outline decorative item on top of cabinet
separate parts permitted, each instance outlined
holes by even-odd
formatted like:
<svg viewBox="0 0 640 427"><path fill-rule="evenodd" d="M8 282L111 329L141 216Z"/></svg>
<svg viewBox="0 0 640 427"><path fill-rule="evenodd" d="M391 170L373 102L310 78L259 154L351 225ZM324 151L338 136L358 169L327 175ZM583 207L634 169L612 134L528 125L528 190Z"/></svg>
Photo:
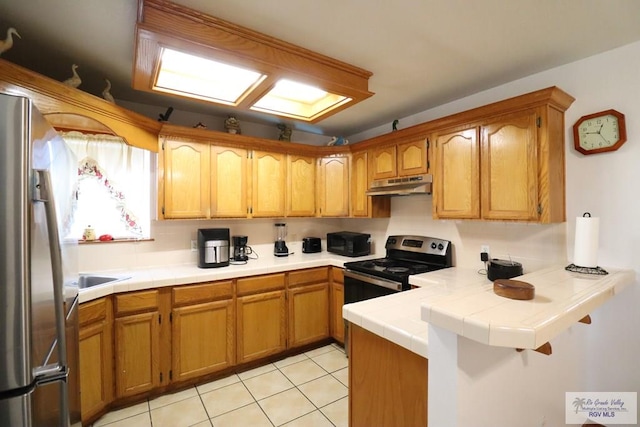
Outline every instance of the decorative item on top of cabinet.
<svg viewBox="0 0 640 427"><path fill-rule="evenodd" d="M69 78L63 81L62 83L66 85L74 88L78 88L81 85L82 81L80 77L77 72L78 65L77 64L73 64L71 68L72 70L72 76Z"/></svg>
<svg viewBox="0 0 640 427"><path fill-rule="evenodd" d="M564 112L573 101L572 97L555 86L440 119L452 127L437 131L431 136L436 154L433 193L433 217L437 219L479 219L549 223L565 221L564 124Z"/></svg>
<svg viewBox="0 0 640 427"><path fill-rule="evenodd" d="M291 141L292 129L291 127L284 124L278 124L277 127L279 130L279 135L278 140L281 141L285 141L289 142Z"/></svg>
<svg viewBox="0 0 640 427"><path fill-rule="evenodd" d="M16 29L12 27L8 28L6 38L2 41L0 41L0 55L5 52L12 48L14 43L13 36L14 35L19 38L21 38Z"/></svg>
<svg viewBox="0 0 640 427"><path fill-rule="evenodd" d="M224 126L228 133L235 134L241 134L240 124L236 117L231 115L225 119Z"/></svg>
<svg viewBox="0 0 640 427"><path fill-rule="evenodd" d="M574 148L578 151L585 155L605 152L614 151L621 147L627 141L625 118L624 114L612 109L580 117L573 127Z"/></svg>
<svg viewBox="0 0 640 427"><path fill-rule="evenodd" d="M161 122L168 122L171 115L173 111L173 107L171 106L169 106L164 114L161 113L157 116L159 116L158 121Z"/></svg>
<svg viewBox="0 0 640 427"><path fill-rule="evenodd" d="M110 92L111 88L111 84L110 80L105 78L106 87L103 90L101 94L104 99L113 104L115 104L115 100Z"/></svg>
<svg viewBox="0 0 640 427"><path fill-rule="evenodd" d="M348 216L349 212L349 157L346 155L336 155L319 159L318 182L318 190L319 216L324 217L339 217Z"/></svg>

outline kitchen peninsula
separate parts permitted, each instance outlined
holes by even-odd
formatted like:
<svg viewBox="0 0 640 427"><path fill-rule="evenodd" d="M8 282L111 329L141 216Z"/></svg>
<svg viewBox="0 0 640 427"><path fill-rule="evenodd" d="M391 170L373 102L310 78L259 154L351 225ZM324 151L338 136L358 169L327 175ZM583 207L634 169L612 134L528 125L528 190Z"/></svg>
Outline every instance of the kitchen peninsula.
<svg viewBox="0 0 640 427"><path fill-rule="evenodd" d="M361 333L377 335L379 345L395 344L396 348L423 358L428 371L428 423L436 426L499 425L539 425L543 418L553 425L564 420L564 393L579 384L579 370L582 344L589 332L587 325L576 326L578 322L635 281L635 271L610 269L607 276L595 276L566 272L563 266L554 266L518 277L536 286L536 297L530 301L511 300L495 295L488 279L471 269L453 268L412 276L409 283L419 288L389 296L343 306L343 316ZM350 378L350 421L352 426L376 423L392 409L398 418L415 405L411 400L401 409L404 392L412 398L413 388L397 389L393 409L380 404L365 409L356 407L359 383ZM363 378L357 365L359 341L352 333L350 340L351 374ZM387 368L370 363L371 357L365 357L369 370L366 385L377 384L380 388L386 385L371 379ZM549 356L529 351L516 352L515 348L533 350L550 341L555 351ZM538 387L542 387L533 400L528 392Z"/></svg>

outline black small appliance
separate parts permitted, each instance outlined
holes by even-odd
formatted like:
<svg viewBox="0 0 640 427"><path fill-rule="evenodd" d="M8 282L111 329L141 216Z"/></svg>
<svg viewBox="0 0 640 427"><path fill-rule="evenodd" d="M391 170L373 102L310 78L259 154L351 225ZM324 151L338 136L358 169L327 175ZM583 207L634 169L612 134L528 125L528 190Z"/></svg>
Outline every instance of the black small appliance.
<svg viewBox="0 0 640 427"><path fill-rule="evenodd" d="M509 260L504 260L493 258L488 262L487 269L487 276L490 281L493 281L499 279L510 279L514 277L519 276L523 274L523 268L521 263Z"/></svg>
<svg viewBox="0 0 640 427"><path fill-rule="evenodd" d="M370 234L344 231L327 233L327 251L336 254L351 257L363 256L370 254Z"/></svg>
<svg viewBox="0 0 640 427"><path fill-rule="evenodd" d="M197 234L198 258L198 267L203 268L215 268L229 265L229 228L212 228L210 229L198 229Z"/></svg>
<svg viewBox="0 0 640 427"><path fill-rule="evenodd" d="M317 237L304 237L302 241L302 253L316 253L321 252L321 239Z"/></svg>
<svg viewBox="0 0 640 427"><path fill-rule="evenodd" d="M248 236L232 236L233 250L233 256L232 261L241 262L246 262L248 259L248 254L249 252L247 246Z"/></svg>

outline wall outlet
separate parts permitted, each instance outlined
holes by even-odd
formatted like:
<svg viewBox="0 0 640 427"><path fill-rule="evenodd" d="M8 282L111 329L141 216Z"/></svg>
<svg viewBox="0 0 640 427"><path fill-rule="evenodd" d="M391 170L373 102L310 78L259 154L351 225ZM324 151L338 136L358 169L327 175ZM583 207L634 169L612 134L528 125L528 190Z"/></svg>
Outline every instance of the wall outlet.
<svg viewBox="0 0 640 427"><path fill-rule="evenodd" d="M197 241L195 240L191 240L190 243L191 250L192 252L196 252L198 248L197 247Z"/></svg>
<svg viewBox="0 0 640 427"><path fill-rule="evenodd" d="M489 245L484 244L486 245L481 245L481 251L480 249L481 254L483 252L488 254L490 252L490 248Z"/></svg>

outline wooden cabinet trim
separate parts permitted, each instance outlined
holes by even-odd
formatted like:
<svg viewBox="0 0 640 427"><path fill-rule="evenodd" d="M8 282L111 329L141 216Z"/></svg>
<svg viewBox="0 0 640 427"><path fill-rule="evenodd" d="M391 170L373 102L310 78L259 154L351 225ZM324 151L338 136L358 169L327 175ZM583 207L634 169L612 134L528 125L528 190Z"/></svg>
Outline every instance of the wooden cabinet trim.
<svg viewBox="0 0 640 427"><path fill-rule="evenodd" d="M193 285L185 285L174 287L172 290L172 296L173 306L176 307L217 300L227 298L231 298L233 295L233 283L230 279L229 281L206 283L201 283Z"/></svg>
<svg viewBox="0 0 640 427"><path fill-rule="evenodd" d="M236 290L237 296L241 296L285 288L285 273L275 273L275 274L255 276L237 279Z"/></svg>
<svg viewBox="0 0 640 427"><path fill-rule="evenodd" d="M322 282L328 283L329 277L328 267L319 267L315 268L300 270L296 270L288 272L288 277L289 279L288 284L290 288L294 287L307 285Z"/></svg>
<svg viewBox="0 0 640 427"><path fill-rule="evenodd" d="M107 303L106 298L102 298L96 300L81 304L80 304L78 313L79 317L79 325L83 326L90 323L99 321L104 320L107 316Z"/></svg>
<svg viewBox="0 0 640 427"><path fill-rule="evenodd" d="M115 309L116 315L122 315L151 310L156 310L159 306L159 289L154 289L152 290L142 291L125 294L119 294L115 296Z"/></svg>

